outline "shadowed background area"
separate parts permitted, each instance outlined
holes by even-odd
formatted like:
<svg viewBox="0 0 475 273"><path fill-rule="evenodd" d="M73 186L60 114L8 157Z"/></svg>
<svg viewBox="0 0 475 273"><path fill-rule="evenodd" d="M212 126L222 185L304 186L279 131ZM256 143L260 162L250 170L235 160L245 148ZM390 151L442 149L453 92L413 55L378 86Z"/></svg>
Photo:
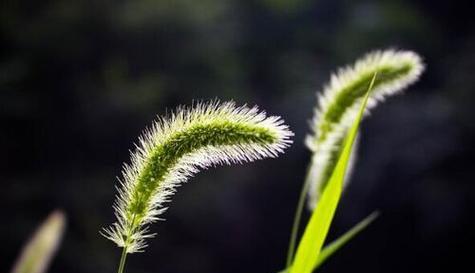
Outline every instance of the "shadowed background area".
<svg viewBox="0 0 475 273"><path fill-rule="evenodd" d="M129 256L126 272L146 273L243 272L276 272L283 268L294 210L310 156L303 142L316 100L315 94L338 66L348 64L372 49L393 47L414 50L423 56L428 68L420 81L401 96L390 99L375 110L363 123L358 159L351 183L340 206L329 238L334 238L376 209L383 212L379 219L321 268L321 272L456 272L472 266L469 248L475 243L474 233L475 185L473 179L475 120L473 105L475 94L475 24L470 1L450 1L216 0L99 0L49 0L45 1L7 0L0 3L0 184L1 241L0 248L0 272L8 272L30 234L53 209L62 208L68 216L68 226L64 240L49 272L115 272L121 250L99 235L99 230L114 221L112 205L121 164L129 160L129 150L140 133L154 118L181 104L191 104L193 100L214 98L258 105L269 113L283 116L295 133L294 144L282 157L239 166L221 167L202 172L179 190L165 215L166 221L153 225L152 230L158 234L144 253Z"/></svg>

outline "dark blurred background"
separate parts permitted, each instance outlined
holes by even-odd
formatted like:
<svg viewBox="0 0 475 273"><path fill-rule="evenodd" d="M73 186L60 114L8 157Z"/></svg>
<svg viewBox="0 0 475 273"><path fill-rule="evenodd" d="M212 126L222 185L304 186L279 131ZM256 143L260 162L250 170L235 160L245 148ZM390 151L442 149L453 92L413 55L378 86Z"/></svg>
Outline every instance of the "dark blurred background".
<svg viewBox="0 0 475 273"><path fill-rule="evenodd" d="M116 179L138 135L155 117L181 104L190 104L193 100L217 98L258 105L269 113L283 116L295 133L295 144L280 158L238 166L217 168L202 172L180 189L165 216L167 220L152 226L158 234L144 254L130 255L126 271L139 273L166 272L276 272L283 267L294 209L310 155L303 143L315 103L315 94L327 80L331 71L354 60L370 50L390 47L415 50L423 56L428 68L422 79L402 96L392 98L382 105L364 122L359 157L351 184L344 196L330 235L333 239L377 208L382 212L381 217L326 264L320 272L456 272L473 266L475 187L473 176L475 117L473 110L475 91L475 24L470 1L454 1L216 0L82 0L5 0L0 2L0 182L2 186L0 192L0 272L8 272L25 241L50 211L60 207L68 214L68 229L60 250L49 272L116 272L120 250L98 234L99 230L114 221L112 208Z"/></svg>

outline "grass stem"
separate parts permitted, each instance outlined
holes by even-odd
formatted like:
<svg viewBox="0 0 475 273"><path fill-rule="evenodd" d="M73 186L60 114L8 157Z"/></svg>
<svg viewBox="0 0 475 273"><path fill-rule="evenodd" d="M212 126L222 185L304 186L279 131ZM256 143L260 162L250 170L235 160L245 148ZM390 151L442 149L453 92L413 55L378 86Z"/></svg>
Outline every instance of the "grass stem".
<svg viewBox="0 0 475 273"><path fill-rule="evenodd" d="M286 268L289 268L291 265L295 251L296 243L299 229L305 201L308 191L310 184L310 177L307 177L303 186L301 190L297 206L294 217L290 239L286 262Z"/></svg>
<svg viewBox="0 0 475 273"><path fill-rule="evenodd" d="M122 252L120 262L119 264L118 273L123 273L124 271L126 259L127 253L126 248L124 247Z"/></svg>

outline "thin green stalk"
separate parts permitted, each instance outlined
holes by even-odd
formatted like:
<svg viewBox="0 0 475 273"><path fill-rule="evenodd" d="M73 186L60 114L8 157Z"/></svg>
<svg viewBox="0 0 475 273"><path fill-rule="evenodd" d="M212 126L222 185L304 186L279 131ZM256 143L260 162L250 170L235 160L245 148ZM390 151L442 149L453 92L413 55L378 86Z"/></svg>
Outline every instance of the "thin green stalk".
<svg viewBox="0 0 475 273"><path fill-rule="evenodd" d="M123 273L125 266L126 259L127 253L126 248L124 247L122 252L120 262L119 264L118 273Z"/></svg>
<svg viewBox="0 0 475 273"><path fill-rule="evenodd" d="M118 273L123 273L124 269L125 269L125 265L127 254L127 246L130 242L130 239L126 240L121 256L119 264ZM131 224L134 225L136 217L136 214L133 214ZM129 233L128 237L129 239L131 237ZM138 199L141 200L141 198ZM136 228L132 229L135 230L135 229Z"/></svg>
<svg viewBox="0 0 475 273"><path fill-rule="evenodd" d="M295 250L298 233L300 226L301 219L303 211L303 209L306 197L310 184L310 179L307 177L301 190L297 206L294 217L292 228L287 255L286 264L286 268L289 268L291 266L294 254L295 254Z"/></svg>

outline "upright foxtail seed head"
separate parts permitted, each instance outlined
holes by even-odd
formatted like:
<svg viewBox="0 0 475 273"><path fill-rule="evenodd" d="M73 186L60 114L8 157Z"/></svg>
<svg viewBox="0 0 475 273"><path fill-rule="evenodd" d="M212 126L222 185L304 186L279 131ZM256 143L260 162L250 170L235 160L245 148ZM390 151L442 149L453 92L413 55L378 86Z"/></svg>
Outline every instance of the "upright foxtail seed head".
<svg viewBox="0 0 475 273"><path fill-rule="evenodd" d="M377 74L367 105L366 113L387 97L400 92L405 88L416 81L424 70L424 65L421 59L416 53L409 51L386 50L384 51L375 51L368 54L351 66L339 69L337 73L331 75L331 79L318 96L318 104L314 111L314 117L312 123L312 134L307 137L306 144L313 153L311 164L307 177L309 186L308 203L309 208L313 209L320 195L324 189L327 181L333 170L342 147L342 143L348 129L357 115L360 103L366 92L369 84L376 72ZM354 151L351 162L354 160ZM351 163L348 171L351 171Z"/></svg>
<svg viewBox="0 0 475 273"><path fill-rule="evenodd" d="M290 138L293 134L281 118L276 116L267 117L264 112L259 112L257 107L249 108L245 106L238 107L232 102L221 103L214 101L209 103L196 103L190 108L180 108L167 118L160 118L148 129L140 137L135 150L131 155L131 163L124 165L116 202L114 205L117 221L108 228L104 230L103 235L125 249L126 253L141 252L146 246L145 239L155 236L149 232L149 225L158 220L160 215L165 211L164 204L169 201L177 186L202 169L211 166L252 161L269 157L275 157L291 144Z"/></svg>
<svg viewBox="0 0 475 273"><path fill-rule="evenodd" d="M42 273L47 272L48 267L60 244L63 236L66 224L66 215L61 211L53 211L35 232L33 236L24 247L19 258L12 269L11 273Z"/></svg>

